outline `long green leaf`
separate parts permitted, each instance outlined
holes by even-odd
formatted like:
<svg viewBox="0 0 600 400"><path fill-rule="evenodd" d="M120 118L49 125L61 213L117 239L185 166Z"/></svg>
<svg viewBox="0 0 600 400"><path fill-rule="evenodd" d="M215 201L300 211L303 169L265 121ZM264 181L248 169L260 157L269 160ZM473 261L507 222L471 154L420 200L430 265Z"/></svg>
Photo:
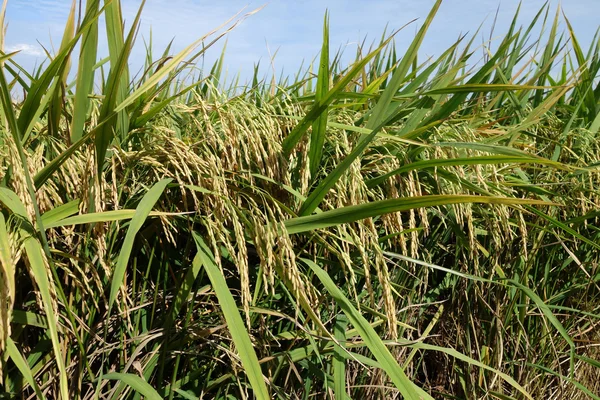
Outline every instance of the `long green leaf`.
<svg viewBox="0 0 600 400"><path fill-rule="evenodd" d="M439 206L451 204L473 203L515 205L524 204L549 204L543 201L500 197L465 195L428 195L403 198L390 199L339 208L312 215L292 218L285 221L285 226L289 234L300 233L356 221L389 213L414 209Z"/></svg>
<svg viewBox="0 0 600 400"><path fill-rule="evenodd" d="M75 97L73 101L73 114L71 124L71 143L77 142L83 135L84 125L87 118L88 110L90 102L89 97L92 91L94 78L94 66L96 63L98 40L98 22L95 18L92 23L83 31L79 59L78 70L76 80L76 88ZM87 0L86 5L86 12L97 14L99 7L99 0Z"/></svg>
<svg viewBox="0 0 600 400"><path fill-rule="evenodd" d="M148 79L138 88L125 99L118 104L114 111L117 112L121 112L127 107L132 104L146 92L153 87L169 74L175 70L177 66L197 48L208 37L216 32L220 28L217 28L196 41L171 58L171 59ZM244 17L236 22L224 32L219 35L208 45L203 46L200 52L194 55L192 59L196 58L203 54L209 47L226 34L232 30L245 18L259 11L262 7L244 15Z"/></svg>
<svg viewBox="0 0 600 400"><path fill-rule="evenodd" d="M111 284L109 300L109 310L111 309L124 278L127 266L136 235L143 225L155 204L164 191L166 187L171 181L171 179L163 179L155 184L144 196L140 202L131 221L125 238L121 246L121 250L118 257L116 266L111 279Z"/></svg>
<svg viewBox="0 0 600 400"><path fill-rule="evenodd" d="M326 107L313 124L309 152L309 168L312 179L314 180L321 165L322 152L326 134L328 114ZM323 29L323 41L320 60L317 83L317 88L315 98L316 103L320 103L325 96L329 89L329 81L330 77L329 66L329 32L328 13L325 14Z"/></svg>
<svg viewBox="0 0 600 400"><path fill-rule="evenodd" d="M388 109L392 101L394 95L396 95L402 84L411 66L417 57L419 49L432 22L443 0L437 0L433 6L425 21L409 47L401 61L393 73L391 81L384 91L381 97L373 109L366 126L367 129L373 129L387 119Z"/></svg>
<svg viewBox="0 0 600 400"><path fill-rule="evenodd" d="M353 162L359 157L369 144L375 137L387 124L389 120L387 120L372 130L370 134L362 139L356 146L349 155L345 157L327 177L314 189L303 203L298 213L299 215L304 216L311 214L319 205L328 192L350 167ZM395 116L391 115L389 119L391 120Z"/></svg>
<svg viewBox="0 0 600 400"><path fill-rule="evenodd" d="M0 323L4 325L0 327L0 344L6 343L9 336L9 330L14 302L16 297L15 278L15 267L11 256L9 236L4 216L0 211L0 292L2 308L0 311Z"/></svg>
<svg viewBox="0 0 600 400"><path fill-rule="evenodd" d="M58 221L62 220L75 214L79 211L80 200L74 200L60 206L54 208L46 212L42 216L42 220L46 229L48 228L47 224L54 223Z"/></svg>
<svg viewBox="0 0 600 400"><path fill-rule="evenodd" d="M482 84L471 83L455 86L451 85L446 87L423 92L423 95L450 94L465 93L485 93L524 90L541 89L552 89L552 87L527 85L507 84Z"/></svg>
<svg viewBox="0 0 600 400"><path fill-rule="evenodd" d="M341 308L348 318L349 322L359 331L361 337L369 349L380 364L382 368L394 383L406 400L415 400L426 399L433 400L433 398L409 380L404 371L390 352L376 332L369 323L352 305L335 283L325 271L312 261L307 259L301 259L305 264L309 266L340 308Z"/></svg>
<svg viewBox="0 0 600 400"><path fill-rule="evenodd" d="M571 377L565 376L547 367L538 364L528 363L526 365L539 369L560 379L572 384L587 395L591 399L596 400L600 400L600 396L599 396L591 391L585 386Z"/></svg>
<svg viewBox="0 0 600 400"><path fill-rule="evenodd" d="M346 362L345 351L336 345L334 352L333 362L334 378L334 393L336 399L343 399L348 398L346 387ZM341 343L346 340L346 332L347 318L343 315L337 315L334 330L334 336L337 341Z"/></svg>
<svg viewBox="0 0 600 400"><path fill-rule="evenodd" d="M378 177L367 181L367 186L372 187L377 186L389 178L396 175L414 170L418 170L437 167L473 165L502 164L537 164L551 166L561 166L560 163L536 157L510 156L481 156L479 157L472 157L458 158L442 159L424 160L411 163L389 172Z"/></svg>
<svg viewBox="0 0 600 400"><path fill-rule="evenodd" d="M112 380L117 380L122 382L136 391L145 397L145 399L152 400L161 400L163 399L154 388L143 379L139 376L128 373L122 373L112 372L102 376L103 379Z"/></svg>
<svg viewBox="0 0 600 400"><path fill-rule="evenodd" d="M282 146L283 154L287 156L291 153L293 149L302 138L308 129L327 108L340 92L342 92L346 87L372 58L373 58L388 45L392 38L392 36L381 45L366 56L355 63L334 85L327 93L321 101L315 104L305 116L294 128L283 141Z"/></svg>
<svg viewBox="0 0 600 400"><path fill-rule="evenodd" d="M517 281L509 279L507 282L523 291L536 305L548 320L556 329L565 340L570 348L570 372L569 376L572 380L574 374L575 344L567 331L547 305L533 290Z"/></svg>
<svg viewBox="0 0 600 400"><path fill-rule="evenodd" d="M60 137L60 122L63 108L65 93L70 66L70 52L69 56L65 59L65 63L60 74L56 78L48 105L48 125L49 133L55 137ZM76 1L72 0L71 8L65 26L63 37L61 43L60 50L70 50L70 43L73 39L75 34L75 21Z"/></svg>
<svg viewBox="0 0 600 400"><path fill-rule="evenodd" d="M39 78L35 79L29 87L27 94L20 111L17 124L19 133L23 137L27 137L45 109L54 92L57 82L56 78L62 75L68 64L69 57L84 30L96 21L100 14L86 13L79 30L75 34L69 43L61 47L59 52L51 61Z"/></svg>
<svg viewBox="0 0 600 400"><path fill-rule="evenodd" d="M94 135L103 125L103 123L81 138L76 142L72 144L65 150L42 168L33 178L33 182L36 189L41 188L46 181L57 171L58 171L63 164Z"/></svg>
<svg viewBox="0 0 600 400"><path fill-rule="evenodd" d="M51 262L49 251L34 187L29 171L28 160L22 145L20 131L4 74L4 69L0 67L0 101L2 105L3 116L17 149L22 168L25 172L24 174L27 191L33 206L35 215L35 220L46 249L45 255L41 244L34 236L33 224L29 219L28 214L24 205L15 193L5 188L0 187L0 199L20 220L20 238L24 244L25 252L29 261L31 273L35 279L42 301L43 306L47 316L49 328L49 334L52 344L59 373L59 391L62 398L69 398L67 375L62 350L58 336L58 320L54 312L54 302L50 293L48 273L47 263Z"/></svg>
<svg viewBox="0 0 600 400"><path fill-rule="evenodd" d="M123 209L119 210L115 210L95 213L90 213L72 216L64 218L48 218L48 225L44 225L46 229L58 227L85 224L90 224L125 220L133 218L136 214L137 210L129 209ZM178 213L168 213L151 211L148 216L166 216L181 215Z"/></svg>
<svg viewBox="0 0 600 400"><path fill-rule="evenodd" d="M394 120L397 114L401 111L402 107L398 107L393 113L387 115L393 96L396 94L406 75L410 66L417 57L418 50L433 19L441 4L441 0L437 0L426 20L408 49L406 54L394 72L391 82L384 92L375 106L369 119L366 125L366 129L372 129L372 133L362 138L350 154L340 163L336 167L310 194L302 205L299 211L299 215L303 216L311 214L319 205L329 191L344 174L355 160L360 156L379 131L385 127L390 121Z"/></svg>
<svg viewBox="0 0 600 400"><path fill-rule="evenodd" d="M98 178L102 175L107 150L112 141L115 134L124 134L128 123L125 112L116 114L115 105L124 99L127 91L128 77L128 61L140 21L142 11L146 0L141 3L126 40L122 43L122 20L120 16L120 4L119 0L114 0L108 5L106 22L109 41L109 48L111 55L111 68L106 86L106 94L100 110L99 121L106 121L95 135L95 147Z"/></svg>
<svg viewBox="0 0 600 400"><path fill-rule="evenodd" d="M128 60L133 44L138 26L141 13L145 5L146 0L142 0L135 19L126 38L124 31L124 22L122 14L121 0L105 0L106 10L105 14L106 32L109 50L110 64L111 67L110 74L115 72L113 85L108 86L110 91L110 109L105 110L109 112L113 111L114 105L123 101L126 97L128 92L129 76L129 69ZM115 134L120 137L128 132L129 118L127 113L123 111L117 113L113 126Z"/></svg>
<svg viewBox="0 0 600 400"><path fill-rule="evenodd" d="M48 276L47 264L42 247L38 240L31 236L29 232L23 232L21 236L26 237L23 243L24 248L28 258L31 271L39 291L42 301L43 308L47 318L49 334L55 354L54 358L58 366L60 372L61 386L61 396L68 398L68 394L67 377L63 352L63 348L59 340L58 333L58 320L53 306L54 302L50 292L50 282Z"/></svg>
<svg viewBox="0 0 600 400"><path fill-rule="evenodd" d="M46 398L42 392L34 377L30 368L23 356L20 352L11 338L8 338L7 343L6 351L8 356L14 363L17 368L27 383L33 388L38 399L44 399Z"/></svg>
<svg viewBox="0 0 600 400"><path fill-rule="evenodd" d="M263 400L267 400L271 398L265 384L263 374L251 341L234 299L221 272L215 263L214 258L210 250L199 235L193 232L194 237L198 250L199 258L194 259L194 262L201 262L205 269L215 292L232 338L246 374L254 392L255 399Z"/></svg>

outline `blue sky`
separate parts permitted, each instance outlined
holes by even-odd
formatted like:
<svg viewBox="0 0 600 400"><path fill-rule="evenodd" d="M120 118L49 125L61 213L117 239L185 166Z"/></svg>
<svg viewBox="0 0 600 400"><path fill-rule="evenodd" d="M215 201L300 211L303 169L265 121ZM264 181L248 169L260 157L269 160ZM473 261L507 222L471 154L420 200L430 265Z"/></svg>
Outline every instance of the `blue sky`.
<svg viewBox="0 0 600 400"><path fill-rule="evenodd" d="M293 74L304 60L309 63L320 51L323 16L327 8L330 12L331 48L344 47L348 55L355 54L357 42L366 36L371 40L377 40L388 23L390 31L397 29L414 19L424 20L435 0L270 0L264 9L248 18L229 35L225 63L230 75L240 71L243 77L250 77L255 62L261 61L261 65L270 68L270 55L277 53L274 63L275 70ZM147 37L152 27L156 55L174 38L174 50L181 49L225 21L245 7L247 11L264 5L265 1L147 0L142 19L141 37ZM15 60L29 68L44 59L41 45L49 49L60 44L64 24L71 4L71 0L9 0L7 12L8 30L5 41L6 51L22 50ZM506 30L518 5L519 0L444 0L422 48L423 56L438 55L462 33L474 32L484 22L483 32L487 40L496 11L500 5L496 32L498 36ZM587 48L599 24L597 17L600 13L600 0L563 0L561 7L573 25L579 39ZM544 0L524 0L520 19L521 23L528 23L543 4ZM419 20L402 31L396 38L400 52L409 43L419 25ZM139 0L121 0L126 21L132 20L139 5ZM133 60L143 60L143 48L139 45L133 56ZM222 46L218 45L206 58L209 63L220 51ZM106 42L101 40L101 52L106 53ZM552 4L553 9L559 4L555 0ZM485 38L481 33L479 43Z"/></svg>

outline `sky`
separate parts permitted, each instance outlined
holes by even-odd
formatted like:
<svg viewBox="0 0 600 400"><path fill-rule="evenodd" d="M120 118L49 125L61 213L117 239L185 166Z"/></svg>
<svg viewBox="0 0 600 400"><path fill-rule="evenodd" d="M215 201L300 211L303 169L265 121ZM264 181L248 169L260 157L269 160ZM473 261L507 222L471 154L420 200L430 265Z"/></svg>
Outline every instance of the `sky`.
<svg viewBox="0 0 600 400"><path fill-rule="evenodd" d="M330 14L330 45L332 52L342 47L349 59L355 54L358 43L366 37L368 43L379 40L387 25L389 31L397 30L413 20L418 20L402 30L395 39L400 52L408 46L435 0L273 0L268 1L238 0L147 0L142 16L142 23L138 40L140 44L152 32L155 54L159 54L173 40L173 51L180 50L223 23L241 10L248 12L265 5L259 12L248 17L228 35L225 66L230 76L240 73L244 80L251 76L255 63L260 61L263 68L274 69L277 73L294 74L303 62L307 64L317 56L321 46L323 17L327 9ZM49 50L59 45L72 0L9 0L7 11L8 30L5 39L5 51L22 50L14 59L28 69L45 59L43 47ZM444 0L421 48L422 57L439 55L462 34L475 32L483 22L478 44L490 37L490 29L498 9L495 35L491 37L500 38L507 28L519 4L519 0ZM570 21L581 44L587 49L599 24L600 0L562 0L561 7ZM519 22L525 24L529 23L546 0L523 0ZM125 21L131 23L140 4L140 0L121 0ZM138 44L131 59L135 69L141 67L144 54L144 47ZM207 53L206 63L209 67L222 50L223 42ZM100 54L107 54L107 45L101 34ZM558 1L549 1L554 11L558 5Z"/></svg>

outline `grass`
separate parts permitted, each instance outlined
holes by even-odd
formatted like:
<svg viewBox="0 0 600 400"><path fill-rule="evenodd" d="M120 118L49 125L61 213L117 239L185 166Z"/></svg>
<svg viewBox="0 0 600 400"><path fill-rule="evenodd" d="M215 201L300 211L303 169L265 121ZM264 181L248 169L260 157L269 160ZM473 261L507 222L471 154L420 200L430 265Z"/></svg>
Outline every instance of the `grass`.
<svg viewBox="0 0 600 400"><path fill-rule="evenodd" d="M157 399L236 398L575 399L600 398L600 323L599 219L600 41L595 37L589 50L582 49L565 15L545 5L528 26L510 25L501 39L474 48L475 36L461 38L438 57L420 60L419 48L442 1L436 2L404 54L397 54L393 33L370 46L362 42L354 63L342 66L340 54L330 54L328 14L324 20L322 49L317 66L299 70L295 77L254 77L249 84L221 80L223 57L208 72L198 72L193 63L247 15L236 17L175 55L167 49L157 57L149 43L143 73L129 72L129 57L137 35L144 2L129 31L124 31L119 1L88 0L83 6L74 1L60 48L39 68L28 72L4 52L0 60L0 351L2 396L8 398ZM110 56L98 61L98 25L104 14ZM26 94L21 102L10 96L17 86Z"/></svg>

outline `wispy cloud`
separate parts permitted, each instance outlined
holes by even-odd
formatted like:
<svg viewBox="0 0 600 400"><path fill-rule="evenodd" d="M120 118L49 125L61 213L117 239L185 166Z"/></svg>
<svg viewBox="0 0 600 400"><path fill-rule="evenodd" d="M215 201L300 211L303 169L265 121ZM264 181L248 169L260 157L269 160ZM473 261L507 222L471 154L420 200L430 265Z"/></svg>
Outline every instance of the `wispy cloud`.
<svg viewBox="0 0 600 400"><path fill-rule="evenodd" d="M44 53L40 47L36 45L33 45L25 43L18 43L20 44L9 45L5 47L6 52L12 52L19 51L21 55L25 55L39 57L44 55Z"/></svg>

